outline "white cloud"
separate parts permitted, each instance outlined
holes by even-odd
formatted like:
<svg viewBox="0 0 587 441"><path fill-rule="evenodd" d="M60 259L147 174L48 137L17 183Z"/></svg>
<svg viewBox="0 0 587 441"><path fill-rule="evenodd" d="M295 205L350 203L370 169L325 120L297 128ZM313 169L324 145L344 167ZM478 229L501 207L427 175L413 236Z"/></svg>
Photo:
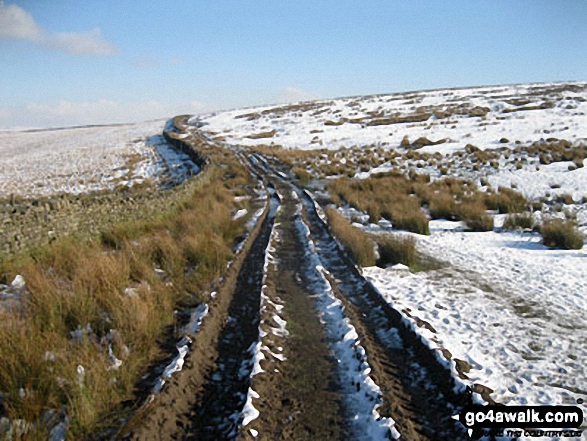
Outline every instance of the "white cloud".
<svg viewBox="0 0 587 441"><path fill-rule="evenodd" d="M315 100L320 98L318 95L302 89L293 87L285 87L278 92L275 97L275 102L280 103L290 103L302 101L308 101Z"/></svg>
<svg viewBox="0 0 587 441"><path fill-rule="evenodd" d="M40 43L48 48L62 51L74 55L82 55L111 56L121 51L104 38L100 30L96 27L94 30L82 33L61 33L47 34L47 38Z"/></svg>
<svg viewBox="0 0 587 441"><path fill-rule="evenodd" d="M10 5L6 6L2 3L0 6L0 37L12 39L21 39L35 41L41 39L43 34L43 30L37 26L32 16L21 8L15 5Z"/></svg>
<svg viewBox="0 0 587 441"><path fill-rule="evenodd" d="M6 6L0 2L0 38L6 39L25 40L33 42L49 49L57 50L74 55L84 55L107 56L113 55L119 52L119 49L103 37L101 31L97 28L91 31L85 32L50 32L38 26L31 15L31 14L14 4Z"/></svg>

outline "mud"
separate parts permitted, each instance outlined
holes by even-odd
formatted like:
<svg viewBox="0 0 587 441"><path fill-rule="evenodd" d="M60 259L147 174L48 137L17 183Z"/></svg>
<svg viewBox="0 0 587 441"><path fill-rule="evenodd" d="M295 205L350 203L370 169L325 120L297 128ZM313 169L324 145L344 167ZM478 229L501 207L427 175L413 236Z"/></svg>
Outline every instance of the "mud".
<svg viewBox="0 0 587 441"><path fill-rule="evenodd" d="M205 440L331 440L362 439L360 434L351 434L351 416L345 406L345 396L348 386L341 383L336 359L331 349L332 342L316 308L316 301L308 285L303 239L296 229L295 220L298 203L302 202L303 216L335 297L343 303L345 315L356 330L370 366L370 377L381 390L380 416L394 419L402 439L422 441L444 439L457 440L469 439L461 426L451 418L461 406L470 403L471 395L457 392L450 372L402 319L401 314L389 306L370 283L363 278L358 269L331 235L326 224L320 219L311 196L293 185L288 177L265 158L240 154L241 160L247 159L252 174L263 180L273 193L273 210L265 212L247 243L228 273L192 346L183 369L148 406L142 408L120 434L119 438L142 440L160 439ZM263 355L253 362L253 354L259 346ZM275 332L281 322L285 322L285 329ZM274 206L282 204L277 214ZM249 412L244 418L243 407Z"/></svg>
<svg viewBox="0 0 587 441"><path fill-rule="evenodd" d="M291 188L274 181L283 198L282 209L278 215L276 227L279 239L275 252L276 264L271 267L267 279L267 295L273 301L283 305L281 315L286 322L287 336L278 339L272 338L274 347L281 347L285 360L280 361L270 357L260 364L265 372L253 378L253 387L260 397L252 402L259 411L259 417L243 430L244 439L273 440L332 440L347 439L345 435L341 397L335 376L336 363L331 355L323 327L316 313L314 302L305 288L302 264L303 258L302 247L295 231L294 218L296 204L291 195ZM250 433L259 433L255 439Z"/></svg>
<svg viewBox="0 0 587 441"><path fill-rule="evenodd" d="M258 261L258 257L252 255L264 249L261 237L267 240L270 229L269 206L267 208L252 231L243 248L229 269L216 295L209 304L210 310L202 324L186 358L182 371L169 380L160 394L156 395L151 403L145 404L137 411L129 421L113 438L118 439L153 440L187 439L189 429L193 427L194 411L202 401L208 380L217 367L216 363L220 354L219 343L223 331L230 315L230 309L234 304L235 292L243 273L243 268L247 261Z"/></svg>

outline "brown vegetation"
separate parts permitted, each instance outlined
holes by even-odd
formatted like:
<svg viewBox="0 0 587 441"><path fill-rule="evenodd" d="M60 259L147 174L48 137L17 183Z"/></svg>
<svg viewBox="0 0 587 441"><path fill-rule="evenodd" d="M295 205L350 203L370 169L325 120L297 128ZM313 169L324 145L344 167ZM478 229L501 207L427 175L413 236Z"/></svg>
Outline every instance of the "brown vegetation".
<svg viewBox="0 0 587 441"><path fill-rule="evenodd" d="M132 398L135 386L149 364L159 355L161 336L175 325L174 309L198 303L212 281L224 272L236 238L242 233L242 220L232 221L234 197L230 190L247 183L246 174L233 157L216 151L213 162L221 165L208 180L202 181L178 208L153 221L121 224L104 233L101 240L82 241L64 238L31 254L2 264L1 273L4 282L10 282L16 274L22 274L26 283L26 291L22 292L22 302L13 310L0 309L0 410L14 420L21 419L30 424L28 438L46 440L49 427L59 421L47 422L48 413L65 411L69 419L69 437L83 440L100 427L113 421L119 403ZM122 362L119 367L114 357Z"/></svg>
<svg viewBox="0 0 587 441"><path fill-rule="evenodd" d="M375 238L378 248L379 258L377 261L377 266L384 267L390 264L396 264L400 263L412 268L417 264L416 245L415 237L407 236L399 236L387 235L385 236L378 236Z"/></svg>
<svg viewBox="0 0 587 441"><path fill-rule="evenodd" d="M543 242L545 246L566 249L582 249L584 238L581 232L577 228L575 223L571 221L552 220L546 222L540 226L540 233L543 238Z"/></svg>
<svg viewBox="0 0 587 441"><path fill-rule="evenodd" d="M352 226L346 218L337 212L334 208L328 207L326 210L329 224L335 237L338 238L348 252L356 263L363 267L375 265L376 262L374 249L375 245L367 234Z"/></svg>
<svg viewBox="0 0 587 441"><path fill-rule="evenodd" d="M345 177L329 183L327 187L334 202L338 204L344 201L358 210L369 214L372 222L377 222L382 218L390 220L395 227L420 234L429 234L428 223L428 218L421 208L421 203L418 197L413 195L414 191L413 184L408 177L396 172L377 174L367 179L361 180L352 180ZM426 178L416 178L416 182Z"/></svg>

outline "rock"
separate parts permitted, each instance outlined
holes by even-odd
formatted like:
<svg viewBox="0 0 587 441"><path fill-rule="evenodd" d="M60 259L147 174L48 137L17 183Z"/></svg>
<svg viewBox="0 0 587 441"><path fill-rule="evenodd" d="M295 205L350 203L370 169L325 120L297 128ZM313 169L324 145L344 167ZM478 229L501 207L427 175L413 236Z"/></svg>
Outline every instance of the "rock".
<svg viewBox="0 0 587 441"><path fill-rule="evenodd" d="M443 139L436 141L432 141L425 137L421 137L414 141L411 145L411 147L416 148L420 148L422 147L436 145L444 143L448 140L444 139Z"/></svg>
<svg viewBox="0 0 587 441"><path fill-rule="evenodd" d="M19 290L24 289L25 285L25 283L24 279L21 275L17 275L10 285L11 288L15 290Z"/></svg>

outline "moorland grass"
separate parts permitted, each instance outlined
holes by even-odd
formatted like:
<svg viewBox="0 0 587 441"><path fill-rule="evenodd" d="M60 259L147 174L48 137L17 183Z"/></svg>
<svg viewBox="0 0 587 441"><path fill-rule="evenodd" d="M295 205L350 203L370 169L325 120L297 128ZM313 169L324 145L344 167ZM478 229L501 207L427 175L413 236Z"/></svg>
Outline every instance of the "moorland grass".
<svg viewBox="0 0 587 441"><path fill-rule="evenodd" d="M349 221L332 207L327 207L325 211L328 218L328 222L334 236L338 238L352 258L357 264L363 267L372 266L376 265L375 247L374 243L367 234L352 226Z"/></svg>
<svg viewBox="0 0 587 441"><path fill-rule="evenodd" d="M70 238L63 238L26 256L2 264L0 270L4 281L8 282L17 274L22 274L26 283L26 291L22 295L22 304L13 310L0 310L0 403L10 420L23 420L29 424L26 439L47 439L51 424L46 421L48 414L65 411L69 420L67 436L71 439L86 439L99 428L112 422L121 403L132 398L135 386L147 367L160 353L160 339L174 324L174 309L202 301L201 295L213 281L225 271L235 240L242 232L243 220L233 221L234 189L248 183L247 173L237 161L224 153L216 152L207 179L195 180L192 193L172 212L164 213L157 220L120 224L103 233L101 237L86 241ZM112 355L123 362L119 367L114 367Z"/></svg>
<svg viewBox="0 0 587 441"><path fill-rule="evenodd" d="M544 223L540 226L540 233L542 236L544 245L549 247L558 248L569 250L575 250L582 249L584 240L583 234L578 230L575 223L571 221L552 220Z"/></svg>
<svg viewBox="0 0 587 441"><path fill-rule="evenodd" d="M396 264L400 263L412 268L417 265L416 242L415 238L412 236L401 236L388 235L384 236L378 236L374 238L377 244L378 248L379 257L377 261L377 265L383 268L391 264Z"/></svg>

